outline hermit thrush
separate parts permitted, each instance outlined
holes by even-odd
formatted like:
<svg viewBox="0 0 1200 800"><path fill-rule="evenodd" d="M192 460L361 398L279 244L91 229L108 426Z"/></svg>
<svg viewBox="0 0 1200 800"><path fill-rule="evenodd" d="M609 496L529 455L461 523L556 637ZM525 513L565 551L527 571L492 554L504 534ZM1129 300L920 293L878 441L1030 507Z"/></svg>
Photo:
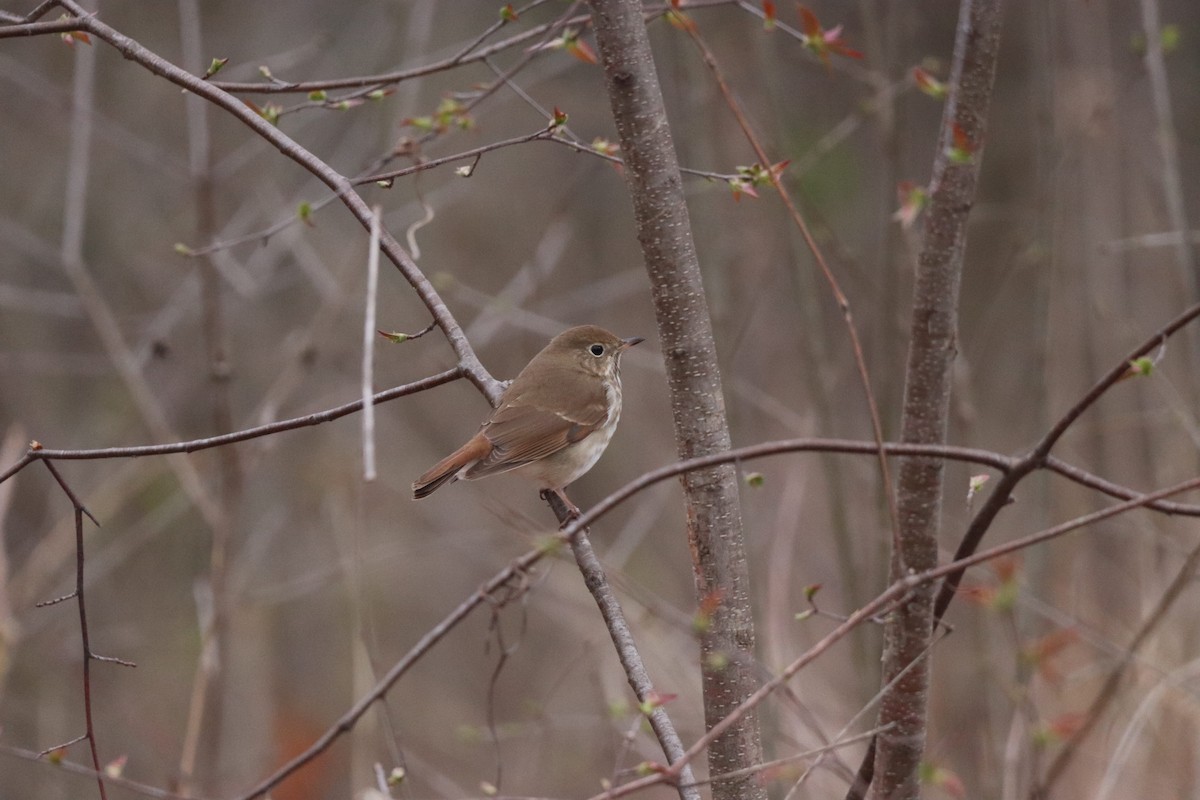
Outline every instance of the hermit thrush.
<svg viewBox="0 0 1200 800"><path fill-rule="evenodd" d="M585 325L563 331L529 362L504 392L498 406L469 441L420 476L413 484L414 498L423 498L447 482L518 470L536 481L543 492L555 492L575 514L578 510L561 491L593 467L610 441L620 415L622 400L619 360L624 350L644 340L640 337L621 339L601 327Z"/></svg>

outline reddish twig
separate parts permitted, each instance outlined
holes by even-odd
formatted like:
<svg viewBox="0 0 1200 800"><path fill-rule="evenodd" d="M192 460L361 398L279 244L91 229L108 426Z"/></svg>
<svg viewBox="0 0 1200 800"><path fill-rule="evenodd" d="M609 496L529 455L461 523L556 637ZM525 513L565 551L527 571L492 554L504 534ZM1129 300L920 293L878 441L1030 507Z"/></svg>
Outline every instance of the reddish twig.
<svg viewBox="0 0 1200 800"><path fill-rule="evenodd" d="M751 126L749 121L725 79L714 55L695 27L684 27L701 53L703 61L712 74L727 104L756 155L814 258L835 299L846 327L878 450L878 460L885 498L891 523L894 542L898 542L900 529L898 509L890 471L883 448L884 440L881 420L872 388L863 350L848 300L803 217L783 183L778 170L770 168L773 163Z"/></svg>

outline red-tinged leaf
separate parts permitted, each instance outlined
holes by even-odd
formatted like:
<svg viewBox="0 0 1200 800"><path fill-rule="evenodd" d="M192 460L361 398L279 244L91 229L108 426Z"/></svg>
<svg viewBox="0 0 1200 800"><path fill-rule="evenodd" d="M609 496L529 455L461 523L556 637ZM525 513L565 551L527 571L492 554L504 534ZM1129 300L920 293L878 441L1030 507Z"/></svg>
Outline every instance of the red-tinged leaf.
<svg viewBox="0 0 1200 800"><path fill-rule="evenodd" d="M1058 716L1049 722L1047 726L1048 730L1061 740L1071 739L1083 726L1087 718L1085 714L1074 712L1069 712Z"/></svg>
<svg viewBox="0 0 1200 800"><path fill-rule="evenodd" d="M847 46L839 41L831 41L826 43L829 50L836 54L846 57L858 60L865 58L863 53Z"/></svg>
<svg viewBox="0 0 1200 800"><path fill-rule="evenodd" d="M929 196L925 187L917 186L913 182L905 181L898 184L897 189L900 206L897 211L893 213L892 218L900 223L905 230L911 228L920 214L928 204Z"/></svg>
<svg viewBox="0 0 1200 800"><path fill-rule="evenodd" d="M774 30L776 23L776 3L772 0L763 0L762 6L764 18L764 26L766 30Z"/></svg>
<svg viewBox="0 0 1200 800"><path fill-rule="evenodd" d="M739 202L743 194L757 199L759 196L749 181L741 178L729 179L729 185L731 189L735 202Z"/></svg>
<svg viewBox="0 0 1200 800"><path fill-rule="evenodd" d="M619 145L606 139L598 136L591 144L592 149L601 154L610 156L614 156L618 153L620 149Z"/></svg>
<svg viewBox="0 0 1200 800"><path fill-rule="evenodd" d="M996 559L992 561L992 569L1000 580L1005 583L1011 582L1015 579L1021 568L1021 559L1016 555L1008 555Z"/></svg>
<svg viewBox="0 0 1200 800"><path fill-rule="evenodd" d="M823 585L819 583L811 584L804 587L803 592L806 600L811 603L822 588Z"/></svg>
<svg viewBox="0 0 1200 800"><path fill-rule="evenodd" d="M978 143L972 141L966 131L957 122L952 125L952 144L946 154L954 164L970 164L978 148Z"/></svg>
<svg viewBox="0 0 1200 800"><path fill-rule="evenodd" d="M648 713L677 699L677 694L667 693L662 693L655 691L650 691L641 705L644 713Z"/></svg>
<svg viewBox="0 0 1200 800"><path fill-rule="evenodd" d="M408 334L401 332L390 332L382 330L376 330L383 337L394 343L402 343L410 338Z"/></svg>
<svg viewBox="0 0 1200 800"><path fill-rule="evenodd" d="M80 31L69 31L61 34L62 41L69 46L73 46L76 41L89 45L91 44L90 36L86 32Z"/></svg>
<svg viewBox="0 0 1200 800"><path fill-rule="evenodd" d="M929 762L921 762L919 769L920 780L925 784L937 787L954 797L966 797L965 787L962 781L953 771Z"/></svg>
<svg viewBox="0 0 1200 800"><path fill-rule="evenodd" d="M818 38L822 36L822 31L819 20L811 10L804 6L799 6L798 9L801 19L803 32L807 37Z"/></svg>
<svg viewBox="0 0 1200 800"><path fill-rule="evenodd" d="M585 41L578 39L574 39L566 45L567 51L576 58L581 61L590 64L598 64L598 59L595 53Z"/></svg>
<svg viewBox="0 0 1200 800"><path fill-rule="evenodd" d="M499 15L501 20L505 22L514 22L518 20L518 15L510 2L501 7Z"/></svg>
<svg viewBox="0 0 1200 800"><path fill-rule="evenodd" d="M960 586L956 593L964 597L967 601L985 608L992 607L997 592L996 588L983 586Z"/></svg>
<svg viewBox="0 0 1200 800"><path fill-rule="evenodd" d="M953 142L955 147L969 152L973 150L972 144L966 131L956 122L952 129Z"/></svg>
<svg viewBox="0 0 1200 800"><path fill-rule="evenodd" d="M682 4L682 0L670 0L670 4L672 9L677 10L681 8Z"/></svg>
<svg viewBox="0 0 1200 800"><path fill-rule="evenodd" d="M1026 661L1034 665L1040 675L1050 683L1056 684L1062 679L1055 663L1055 658L1069 645L1078 640L1078 635L1073 628L1064 628L1053 631L1026 644L1022 650L1022 654Z"/></svg>
<svg viewBox="0 0 1200 800"><path fill-rule="evenodd" d="M110 778L120 778L127 763L128 759L128 755L121 755L104 766L104 773Z"/></svg>
<svg viewBox="0 0 1200 800"><path fill-rule="evenodd" d="M91 45L90 37L85 31L67 31L60 34L62 41L69 46L73 46L76 41ZM58 18L59 21L69 20L73 18L69 15L63 12Z"/></svg>
<svg viewBox="0 0 1200 800"><path fill-rule="evenodd" d="M1087 715L1076 712L1067 712L1051 720L1043 722L1033 728L1031 735L1034 744L1041 747L1070 740L1084 725L1087 720Z"/></svg>
<svg viewBox="0 0 1200 800"><path fill-rule="evenodd" d="M863 54L847 45L842 38L843 28L840 24L827 30L822 29L819 21L813 12L803 6L798 6L803 28L803 45L820 58L827 68L830 66L830 53L852 58L859 59L863 58Z"/></svg>
<svg viewBox="0 0 1200 800"><path fill-rule="evenodd" d="M655 761L643 761L634 768L635 773L640 777L646 777L653 774L665 774L669 768Z"/></svg>
<svg viewBox="0 0 1200 800"><path fill-rule="evenodd" d="M948 88L946 84L934 78L932 74L920 66L916 66L912 70L911 74L914 82L920 91L936 99L945 99L948 94Z"/></svg>

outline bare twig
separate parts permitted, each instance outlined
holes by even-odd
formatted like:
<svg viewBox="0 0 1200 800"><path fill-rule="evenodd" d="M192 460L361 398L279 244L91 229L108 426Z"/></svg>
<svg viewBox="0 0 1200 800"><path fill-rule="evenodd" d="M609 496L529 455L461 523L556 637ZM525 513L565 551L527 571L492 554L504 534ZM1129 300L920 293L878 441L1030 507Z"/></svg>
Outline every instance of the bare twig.
<svg viewBox="0 0 1200 800"><path fill-rule="evenodd" d="M62 6L75 15L76 29L85 31L117 49L124 56L155 74L215 104L246 125L332 189L361 225L369 231L372 216L369 208L346 178L232 95L210 82L204 81L161 57L85 11L75 0L60 0ZM498 397L502 387L481 364L456 321L430 282L389 232L385 228L381 232L381 248L409 283L437 321L458 357L464 375L493 403ZM0 27L0 37L6 28Z"/></svg>
<svg viewBox="0 0 1200 800"><path fill-rule="evenodd" d="M47 459L66 460L89 460L137 457L194 452L332 421L360 410L364 402L360 399L325 411L271 423L244 430L211 437L173 443L127 447L116 447L85 450L58 450L42 448L39 444L27 451L21 460L0 475L0 483L6 480L34 461ZM371 399L377 404L426 390L464 377L461 367L455 367L426 378L377 393Z"/></svg>
<svg viewBox="0 0 1200 800"><path fill-rule="evenodd" d="M1123 678L1141 648L1166 617L1167 613L1183 591L1193 581L1197 567L1200 566L1200 545L1196 545L1191 551L1152 611L1148 614L1127 647L1122 650L1120 658L1084 713L1081 727L1073 733L1050 764L1045 775L1037 784L1032 794L1036 797L1048 797L1057 781L1065 771L1083 743L1093 731L1107 709L1115 699Z"/></svg>
<svg viewBox="0 0 1200 800"><path fill-rule="evenodd" d="M1044 465L1049 466L1067 477L1073 477L1067 472L1055 467L1059 462L1050 460L1049 452L1076 420L1129 373L1130 363L1160 347L1162 342L1200 316L1200 303L1197 303L1160 328L1121 359L1057 420L1028 454L1019 459L997 483L971 522L955 554L955 561L974 552L982 538L998 514L1010 501L1014 488L1025 476ZM950 573L940 590L935 608L936 619L940 620L952 601L962 574Z"/></svg>
<svg viewBox="0 0 1200 800"><path fill-rule="evenodd" d="M400 678L435 645L477 607L485 603L492 594L523 574L544 557L545 551L540 549L527 552L491 578L477 591L461 603L445 618L426 632L410 649L401 660L394 664L369 693L360 699L311 745L243 795L237 800L250 800L265 795L281 782L324 752L339 738L350 731L371 706L385 695Z"/></svg>
<svg viewBox="0 0 1200 800"><path fill-rule="evenodd" d="M108 800L99 758L92 705L91 664L93 660L113 661L129 666L133 665L116 659L97 657L91 649L85 601L84 569L85 561L83 535L83 520L85 515L99 526L95 519L71 489L51 461L44 461L45 466L71 502L74 509L76 552L76 583L72 596L76 602L80 624L80 633L82 648L82 677L85 724L85 735L72 740L69 745L87 738L101 800Z"/></svg>
<svg viewBox="0 0 1200 800"><path fill-rule="evenodd" d="M373 383L374 348L376 335L376 310L378 279L379 243L382 209L376 205L373 209L373 221L371 225L367 266L367 287L365 299L362 370L361 380L363 411L362 431L363 449L364 480L371 481L376 479Z"/></svg>
<svg viewBox="0 0 1200 800"><path fill-rule="evenodd" d="M773 187L779 195L817 264L840 310L852 348L859 379L871 422L873 434L879 448L878 457L884 498L888 509L892 530L893 541L899 541L899 518L890 470L883 449L884 439L881 418L871 385L863 351L849 302L804 219L785 186L778 171L772 168L773 160L769 157L723 75L714 55L695 27L686 29L701 53L705 64L711 71L726 103L734 115L745 137L755 152L761 166L765 169Z"/></svg>
<svg viewBox="0 0 1200 800"><path fill-rule="evenodd" d="M102 778L109 784L143 796L163 800L204 800L200 796L169 791L131 780L125 777L108 775L85 765L63 759L54 761L53 767L73 774L96 779ZM9 745L0 744L0 754L35 762L46 763L45 754Z"/></svg>
<svg viewBox="0 0 1200 800"><path fill-rule="evenodd" d="M913 590L974 566L1060 537L1068 533L1179 493L1200 488L1200 478L1193 478L1158 491L1144 495L1068 521L959 560L920 573L910 574L894 581L885 591L850 615L847 619L791 663L777 676L764 684L725 718L713 726L688 749L683 760L657 771L651 775L594 796L591 800L611 800L657 784L677 780L680 768L701 753L718 736L741 716L761 704L765 699L857 626L902 602ZM602 502L586 512L564 531L564 535L572 535L577 527L594 521L602 513L598 511Z"/></svg>
<svg viewBox="0 0 1200 800"><path fill-rule="evenodd" d="M591 545L587 528L578 528L569 541L581 574L601 613L630 686L644 710L649 702L652 707L646 716L669 762L674 762L683 757L685 750L665 707L651 702L655 690L635 642L620 604L608 581L603 568ZM679 793L681 800L701 800L691 769L688 764L680 773ZM557 494L549 491L544 495L561 525L568 525L571 519L571 511Z"/></svg>
<svg viewBox="0 0 1200 800"><path fill-rule="evenodd" d="M1193 247L1186 234L1189 229L1185 201L1184 185L1163 48L1158 0L1139 0L1146 49L1145 58L1158 134L1156 138L1163 162L1162 179L1168 217L1173 231L1179 234L1174 244L1181 282L1189 297L1197 297L1200 292Z"/></svg>

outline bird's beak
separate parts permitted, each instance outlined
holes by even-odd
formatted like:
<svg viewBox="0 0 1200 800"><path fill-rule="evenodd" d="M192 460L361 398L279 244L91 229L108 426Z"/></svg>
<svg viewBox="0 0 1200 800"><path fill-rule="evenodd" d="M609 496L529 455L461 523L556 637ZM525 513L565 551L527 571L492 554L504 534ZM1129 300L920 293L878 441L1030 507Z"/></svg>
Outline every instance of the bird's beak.
<svg viewBox="0 0 1200 800"><path fill-rule="evenodd" d="M622 343L619 350L623 351L644 341L644 337L629 337L631 338L621 339Z"/></svg>

